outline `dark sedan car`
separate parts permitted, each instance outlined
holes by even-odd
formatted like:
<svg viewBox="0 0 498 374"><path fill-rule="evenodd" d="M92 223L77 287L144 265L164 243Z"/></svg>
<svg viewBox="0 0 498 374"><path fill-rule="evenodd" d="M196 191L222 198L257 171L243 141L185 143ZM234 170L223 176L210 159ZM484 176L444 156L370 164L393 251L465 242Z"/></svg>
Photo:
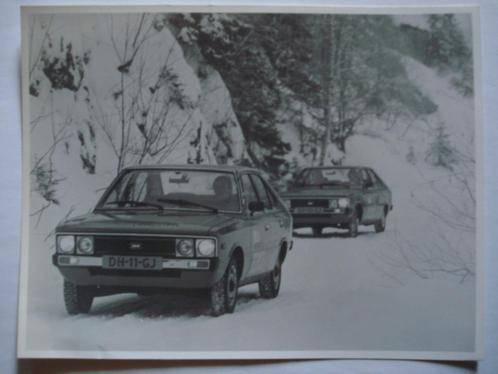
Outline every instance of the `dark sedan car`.
<svg viewBox="0 0 498 374"><path fill-rule="evenodd" d="M174 289L204 291L209 301L212 314L216 316L235 309L238 287L250 283L258 283L262 298L275 298L279 292L283 262L292 243L292 219L282 200L256 170L248 168L205 166L144 166L124 169L106 191L92 213L64 221L56 227L56 251L52 260L64 277L64 301L69 314L88 313L94 297L126 292L145 294L167 292Z"/></svg>
<svg viewBox="0 0 498 374"><path fill-rule="evenodd" d="M359 225L374 225L376 233L385 231L387 214L393 208L391 193L386 185L372 169L364 167L310 167L302 170L298 175L289 191L281 195L293 215L293 228L311 227L315 236L320 235L325 227L346 228L351 237L357 237Z"/></svg>

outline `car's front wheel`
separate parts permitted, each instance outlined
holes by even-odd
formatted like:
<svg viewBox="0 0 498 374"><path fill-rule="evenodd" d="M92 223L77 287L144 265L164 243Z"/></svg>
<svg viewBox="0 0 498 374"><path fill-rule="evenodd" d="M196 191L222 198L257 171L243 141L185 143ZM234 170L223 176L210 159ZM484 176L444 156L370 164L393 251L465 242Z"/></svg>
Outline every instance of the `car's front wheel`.
<svg viewBox="0 0 498 374"><path fill-rule="evenodd" d="M223 277L211 288L210 292L211 314L214 316L219 316L225 313L233 313L236 305L238 291L239 273L237 263L234 257L232 258Z"/></svg>
<svg viewBox="0 0 498 374"><path fill-rule="evenodd" d="M280 288L282 272L282 265L280 261L277 261L277 263L272 271L266 275L263 279L259 281L259 291L262 298L269 299L277 297Z"/></svg>
<svg viewBox="0 0 498 374"><path fill-rule="evenodd" d="M68 314L72 315L89 313L95 294L94 296L93 288L89 286L80 286L73 283L67 280L64 280L63 291L64 300L66 309Z"/></svg>
<svg viewBox="0 0 498 374"><path fill-rule="evenodd" d="M348 233L349 237L354 238L358 236L359 224L359 218L357 214L355 213L351 219L351 220L349 223L348 229Z"/></svg>

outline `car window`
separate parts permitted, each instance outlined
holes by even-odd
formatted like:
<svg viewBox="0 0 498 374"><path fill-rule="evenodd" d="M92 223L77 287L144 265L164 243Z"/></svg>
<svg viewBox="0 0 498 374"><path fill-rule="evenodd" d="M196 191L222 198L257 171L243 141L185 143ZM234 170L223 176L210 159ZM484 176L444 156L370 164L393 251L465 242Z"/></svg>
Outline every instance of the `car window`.
<svg viewBox="0 0 498 374"><path fill-rule="evenodd" d="M366 185L366 183L371 183L369 184L374 185L374 182L370 176L365 169L362 169L361 172L363 184Z"/></svg>
<svg viewBox="0 0 498 374"><path fill-rule="evenodd" d="M247 199L247 203L254 201L259 201L258 197L251 181L248 174L244 174L241 178L242 185L245 195Z"/></svg>
<svg viewBox="0 0 498 374"><path fill-rule="evenodd" d="M334 167L328 168L314 168L304 169L299 175L296 180L296 185L307 186L340 186L352 184L359 184L361 176L355 168Z"/></svg>
<svg viewBox="0 0 498 374"><path fill-rule="evenodd" d="M213 171L170 169L147 169L143 170L131 170L124 174L113 187L104 200L100 208L111 209L121 208L126 209L134 209L148 207L167 209L198 210L215 209L227 211L240 211L239 196L233 173Z"/></svg>
<svg viewBox="0 0 498 374"><path fill-rule="evenodd" d="M272 207L281 208L283 208L282 207L277 197L273 191L273 190L270 189L266 183L265 182L266 191L269 197L271 204Z"/></svg>
<svg viewBox="0 0 498 374"><path fill-rule="evenodd" d="M263 202L265 208L270 209L272 208L272 205L270 199L268 195L266 186L262 180L258 175L252 174L250 176L253 182L258 196L261 202Z"/></svg>
<svg viewBox="0 0 498 374"><path fill-rule="evenodd" d="M370 176L374 182L374 183L376 187L380 187L384 186L384 184L380 178L376 175L376 173L371 170L368 170L368 172Z"/></svg>

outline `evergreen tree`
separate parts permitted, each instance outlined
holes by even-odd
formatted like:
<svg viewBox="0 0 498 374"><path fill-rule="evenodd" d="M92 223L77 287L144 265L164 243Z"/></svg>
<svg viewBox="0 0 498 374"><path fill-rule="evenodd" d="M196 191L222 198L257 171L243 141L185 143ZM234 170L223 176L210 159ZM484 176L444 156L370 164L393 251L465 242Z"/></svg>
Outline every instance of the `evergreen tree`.
<svg viewBox="0 0 498 374"><path fill-rule="evenodd" d="M472 50L461 29L461 28L453 14L435 14L427 16L428 30L404 24L399 26L399 33L394 36L392 46L401 53L408 55L414 58L428 66L437 69L439 73L453 75L452 83L459 92L465 96L473 95Z"/></svg>
<svg viewBox="0 0 498 374"><path fill-rule="evenodd" d="M453 166L458 162L457 154L454 148L451 144L449 140L449 136L446 130L444 122L440 121L436 129L436 133L435 137L433 141L430 145L426 155L426 161L430 164L437 167L441 167L445 168L449 170L453 170Z"/></svg>

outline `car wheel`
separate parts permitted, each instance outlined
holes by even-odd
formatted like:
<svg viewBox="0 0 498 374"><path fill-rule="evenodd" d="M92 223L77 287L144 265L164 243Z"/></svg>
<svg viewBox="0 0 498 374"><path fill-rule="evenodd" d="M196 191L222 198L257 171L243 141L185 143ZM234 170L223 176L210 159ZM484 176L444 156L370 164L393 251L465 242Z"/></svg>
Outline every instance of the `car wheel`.
<svg viewBox="0 0 498 374"><path fill-rule="evenodd" d="M376 222L374 226L375 230L375 232L379 233L385 231L386 223L386 218L387 218L386 214L383 214L382 218Z"/></svg>
<svg viewBox="0 0 498 374"><path fill-rule="evenodd" d="M79 286L69 281L64 280L63 291L64 300L66 309L68 314L72 315L81 314L79 313L85 314L89 312L95 295L94 296L93 288L88 286Z"/></svg>
<svg viewBox="0 0 498 374"><path fill-rule="evenodd" d="M359 219L357 214L354 214L349 223L348 231L349 237L354 238L358 236L359 224Z"/></svg>
<svg viewBox="0 0 498 374"><path fill-rule="evenodd" d="M238 285L239 279L238 268L236 260L232 258L223 277L212 287L210 292L211 312L212 316L219 316L225 313L233 313L236 305L238 290Z"/></svg>
<svg viewBox="0 0 498 374"><path fill-rule="evenodd" d="M282 265L280 261L277 261L277 263L272 271L266 275L263 279L259 281L259 290L261 297L267 299L271 299L277 297L280 288L282 271Z"/></svg>
<svg viewBox="0 0 498 374"><path fill-rule="evenodd" d="M317 236L321 236L323 231L323 227L315 226L313 227L312 228L312 235L316 237Z"/></svg>

